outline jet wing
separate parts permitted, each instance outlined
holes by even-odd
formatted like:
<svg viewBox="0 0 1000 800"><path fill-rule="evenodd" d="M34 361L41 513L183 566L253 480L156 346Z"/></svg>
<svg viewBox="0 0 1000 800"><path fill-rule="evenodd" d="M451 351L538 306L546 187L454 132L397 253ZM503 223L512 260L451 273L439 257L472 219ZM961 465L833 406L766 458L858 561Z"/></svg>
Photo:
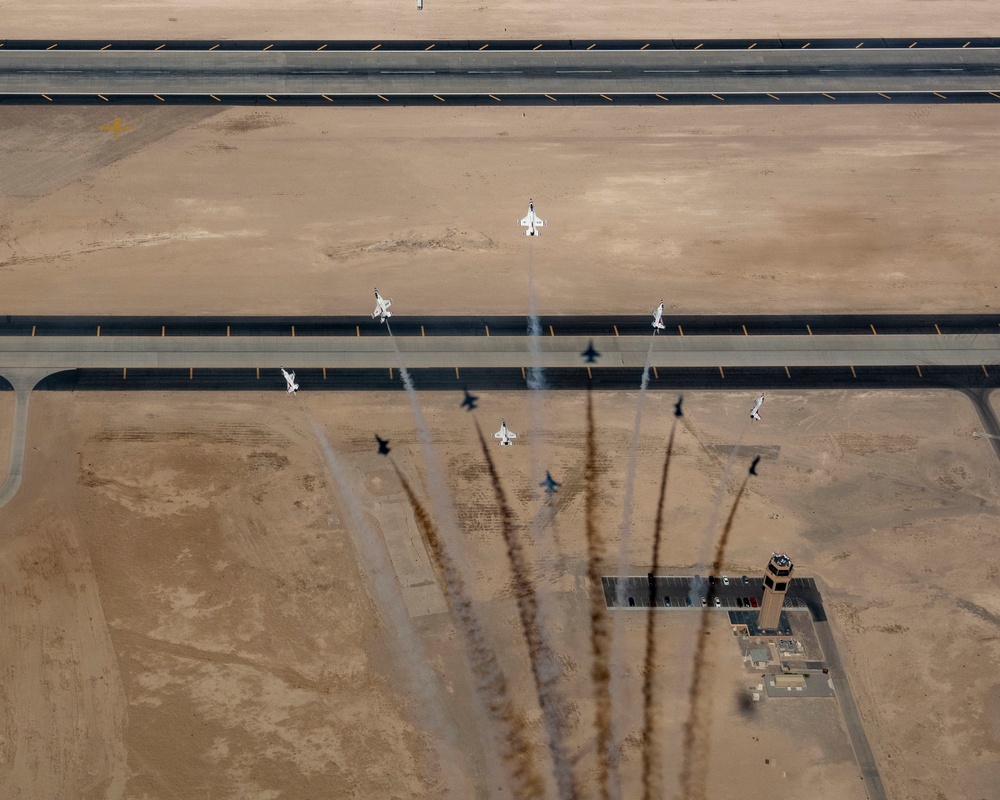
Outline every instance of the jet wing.
<svg viewBox="0 0 1000 800"><path fill-rule="evenodd" d="M511 439L516 439L518 435L508 429L507 434L508 438Z"/></svg>
<svg viewBox="0 0 1000 800"><path fill-rule="evenodd" d="M502 439L504 434L503 429L499 430L501 431L496 432L493 436L498 439Z"/></svg>
<svg viewBox="0 0 1000 800"><path fill-rule="evenodd" d="M542 220L536 217L535 220L535 226L538 227L544 227L546 223Z"/></svg>
<svg viewBox="0 0 1000 800"><path fill-rule="evenodd" d="M520 221L520 225L524 227L529 227L531 224L531 215L528 215Z"/></svg>

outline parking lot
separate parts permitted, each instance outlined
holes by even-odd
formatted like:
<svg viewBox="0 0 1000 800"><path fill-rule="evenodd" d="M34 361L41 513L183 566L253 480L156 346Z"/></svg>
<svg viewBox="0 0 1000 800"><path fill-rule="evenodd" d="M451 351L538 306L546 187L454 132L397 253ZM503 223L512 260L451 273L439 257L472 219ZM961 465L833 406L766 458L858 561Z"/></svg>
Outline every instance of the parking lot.
<svg viewBox="0 0 1000 800"><path fill-rule="evenodd" d="M685 576L657 576L652 579L652 605L658 609L671 610L684 610L703 607L707 605L728 610L746 608L752 610L759 607L763 593L763 578L747 576L723 576L710 577L696 574ZM632 576L624 579L623 603L619 604L617 594L619 578L615 576L603 576L602 582L607 608L646 609L650 607L650 584L648 576ZM823 618L821 600L812 578L793 578L784 602L785 608L809 607L815 618Z"/></svg>

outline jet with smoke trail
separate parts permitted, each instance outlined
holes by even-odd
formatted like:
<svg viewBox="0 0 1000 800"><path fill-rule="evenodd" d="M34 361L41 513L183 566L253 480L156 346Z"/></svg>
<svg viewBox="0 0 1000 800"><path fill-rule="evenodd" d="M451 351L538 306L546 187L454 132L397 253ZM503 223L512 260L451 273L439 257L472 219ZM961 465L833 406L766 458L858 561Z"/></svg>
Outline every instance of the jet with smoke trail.
<svg viewBox="0 0 1000 800"><path fill-rule="evenodd" d="M376 306L371 315L373 319L379 316L379 321L387 324L387 320L394 314L388 310L392 303L391 299L387 300L383 299L376 288L375 291Z"/></svg>
<svg viewBox="0 0 1000 800"><path fill-rule="evenodd" d="M513 440L517 438L517 434L509 430L506 425L506 421L502 420L501 429L492 436L496 439L500 439L500 446L509 446L513 445Z"/></svg>
<svg viewBox="0 0 1000 800"><path fill-rule="evenodd" d="M528 215L520 221L519 225L528 229L525 233L526 236L534 236L536 237L540 235L537 229L545 226L545 222L536 216L534 209L533 200L529 200L529 206Z"/></svg>

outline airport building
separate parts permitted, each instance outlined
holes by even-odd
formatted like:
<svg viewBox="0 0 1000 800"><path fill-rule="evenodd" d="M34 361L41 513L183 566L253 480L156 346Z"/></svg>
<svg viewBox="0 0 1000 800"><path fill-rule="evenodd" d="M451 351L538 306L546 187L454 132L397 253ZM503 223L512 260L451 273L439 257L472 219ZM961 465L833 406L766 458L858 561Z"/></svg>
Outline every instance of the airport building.
<svg viewBox="0 0 1000 800"><path fill-rule="evenodd" d="M778 628L782 609L786 593L790 584L793 565L789 557L783 554L773 554L765 571L763 598L758 620L760 630L774 630Z"/></svg>

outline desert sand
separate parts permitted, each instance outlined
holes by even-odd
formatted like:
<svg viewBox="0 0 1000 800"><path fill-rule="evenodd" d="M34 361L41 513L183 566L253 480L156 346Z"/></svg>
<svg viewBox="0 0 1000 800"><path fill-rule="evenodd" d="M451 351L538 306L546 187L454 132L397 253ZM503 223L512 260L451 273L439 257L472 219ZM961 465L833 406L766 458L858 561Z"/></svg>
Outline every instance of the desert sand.
<svg viewBox="0 0 1000 800"><path fill-rule="evenodd" d="M5 38L218 38L354 39L651 37L660 38L923 36L997 36L996 10L984 0L885 0L877 3L855 0L804 3L793 0L762 0L752 3L710 0L630 1L626 12L616 3L567 4L561 0L507 0L484 3L479 0L426 0L418 12L416 0L348 0L331 4L317 0L291 0L278 6L261 0L208 0L87 3L82 0L12 0L5 4Z"/></svg>
<svg viewBox="0 0 1000 800"><path fill-rule="evenodd" d="M378 612L363 553L352 548L345 503L358 502L386 539L402 587L408 561L427 563L411 520L390 531L406 499L370 437L373 424L393 442L393 457L432 509L424 461L405 398L302 393L295 397L134 393L115 397L40 392L33 399L29 458L22 490L3 512L4 696L2 791L6 797L433 797L445 779L426 737L425 710L401 689L412 676L406 659L392 658L398 635ZM819 578L890 797L988 797L997 777L996 683L997 565L991 559L999 464L986 442L971 437L979 422L961 396L935 392L772 394L768 422L749 428L742 395L690 394L677 439L668 490L664 561L678 571L700 570L752 452L769 452L739 509L725 565L730 575L760 571L773 549L793 553L798 573ZM580 461L584 396L548 393L538 430L525 394L484 396L483 426L502 413L521 435L518 446L492 451L525 537L541 504L531 463L545 464L563 484L550 521L531 551L536 585L563 673L559 686L568 703L572 748L587 753L592 734ZM789 794L834 798L864 797L833 700L773 700L749 710L739 700L748 683L736 645L720 618L712 627L709 796L737 789L758 797L778 774ZM470 419L449 395L430 393L420 398L464 533L455 542L473 603L535 733L542 736L492 495ZM410 616L445 685L443 715L462 735L461 764L482 797L490 796L489 732L471 702L460 637L432 599ZM666 611L658 618L661 767L668 792L675 784L696 613ZM598 394L600 518L609 553L617 553L625 468L636 394ZM673 398L652 392L645 400L628 561L639 575L647 570L655 499ZM616 648L627 675L614 710L623 727L622 774L626 797L638 793L642 615L632 613ZM315 419L350 472L351 498L338 495L312 432ZM592 782L592 760L584 756L580 777ZM930 428L919 421L936 416L945 423Z"/></svg>
<svg viewBox="0 0 1000 800"><path fill-rule="evenodd" d="M984 311L999 305L994 255L1000 247L995 210L1000 200L1000 129L993 106L810 108L460 109L160 109L8 108L0 119L0 246L0 285L7 314L369 314L372 285L396 300L396 315L526 313L528 258L534 267L538 310L544 314L645 313L663 297L668 312L719 313ZM526 241L517 225L531 196L548 227L544 236ZM119 136L101 130L116 114L135 129Z"/></svg>
<svg viewBox="0 0 1000 800"><path fill-rule="evenodd" d="M541 313L644 313L662 296L671 312L984 311L994 306L999 134L993 107L490 109L9 109L0 114L0 282L6 314L364 314L374 285L392 294L399 314L526 313L529 250ZM395 460L436 516L441 504L405 396L309 394L37 393L31 399L25 481L1 512L0 796L15 798L396 798L453 796L506 797L492 724L475 705L462 638L445 609L439 580L392 469L375 453L373 432L390 437ZM998 565L993 557L1000 466L970 403L958 393L918 392L772 392L764 422L750 428L743 393L689 393L671 470L663 572L704 572L724 513L754 452L767 454L739 509L725 564L728 574L759 573L775 549L819 581L889 796L990 798L999 779ZM540 534L529 549L543 613L560 663L571 751L589 793L594 769L583 510L583 395L484 394L478 418L489 435L503 415L522 438L493 454L524 535ZM864 798L850 745L832 700L772 701L748 710L739 648L720 619L711 627L708 795L760 797L776 780L789 797ZM551 777L494 501L472 425L451 394L418 396L461 528L448 533L477 614L525 714L540 772ZM668 797L674 792L697 616L671 612L659 616L660 771ZM617 554L637 393L598 394L600 520L609 555ZM651 391L644 402L627 568L646 574L658 479L675 397ZM642 615L629 615L615 651L625 679L615 698L624 797L638 794ZM203 36L226 17L199 3L200 12L149 5L114 35L140 35L169 13ZM974 26L987 4L922 3L921 25L935 33ZM73 35L103 34L116 7L52 6L47 32L62 19ZM302 7L291 5L287 22L243 10L231 36L302 29ZM697 3L724 25L774 25L758 5ZM378 578L350 514L359 507L374 540L388 545L392 569ZM530 246L515 225L529 196L550 227ZM340 492L312 428L323 429L350 480ZM832 34L859 3L809 8ZM564 486L545 513L537 486L547 468ZM648 12L592 18L624 34ZM864 12L899 29L898 2ZM102 129L117 113L134 129L117 138ZM13 6L16 35L28 35L25 4ZM0 430L9 430L13 401L2 397ZM415 641L428 656L418 665L405 655ZM388 608L379 596L391 583L400 603ZM429 671L440 690L413 691Z"/></svg>

